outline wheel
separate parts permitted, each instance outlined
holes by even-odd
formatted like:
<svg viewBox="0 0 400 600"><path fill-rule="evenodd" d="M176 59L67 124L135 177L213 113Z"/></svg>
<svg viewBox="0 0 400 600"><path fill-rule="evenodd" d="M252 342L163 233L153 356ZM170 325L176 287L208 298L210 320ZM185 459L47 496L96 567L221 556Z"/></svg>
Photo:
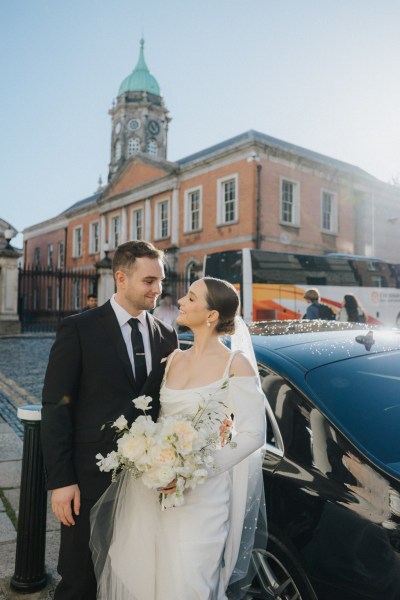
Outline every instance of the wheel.
<svg viewBox="0 0 400 600"><path fill-rule="evenodd" d="M257 569L257 573L246 592L245 600L318 600L310 582L304 570L298 561L293 555L280 541L269 538L267 550L263 549L254 548L252 558L253 566Z"/></svg>

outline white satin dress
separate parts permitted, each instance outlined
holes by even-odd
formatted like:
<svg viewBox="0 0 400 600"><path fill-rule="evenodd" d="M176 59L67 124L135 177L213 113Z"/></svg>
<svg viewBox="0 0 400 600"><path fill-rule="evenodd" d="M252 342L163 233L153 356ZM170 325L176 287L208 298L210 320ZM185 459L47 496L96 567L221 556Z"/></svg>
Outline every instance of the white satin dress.
<svg viewBox="0 0 400 600"><path fill-rule="evenodd" d="M146 488L141 481L124 472L117 484L112 484L97 504L92 515L92 547L98 586L98 600L225 600L227 586L238 556L246 503L249 468L246 458L257 452L265 442L265 421L264 396L257 377L230 377L227 388L221 389L222 384L227 379L233 354L232 352L222 378L206 386L181 390L170 389L165 381L173 356L170 357L160 395L161 415L195 414L201 400L208 400L211 396L214 410L219 412L221 420L234 414L236 448L227 445L214 453L219 471L211 473L204 483L191 490L185 490L185 505L161 510L157 492ZM108 501L107 496L114 486L118 490L111 500L113 514L107 556L99 562L97 555L103 544L98 536L107 526L97 508Z"/></svg>

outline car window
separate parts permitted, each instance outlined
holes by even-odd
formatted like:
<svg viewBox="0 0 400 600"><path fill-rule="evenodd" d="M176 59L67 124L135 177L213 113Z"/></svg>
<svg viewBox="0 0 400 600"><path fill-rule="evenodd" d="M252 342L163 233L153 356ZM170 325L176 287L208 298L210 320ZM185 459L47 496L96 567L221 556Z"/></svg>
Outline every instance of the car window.
<svg viewBox="0 0 400 600"><path fill-rule="evenodd" d="M399 433L400 413L400 352L385 352L387 353L366 355L334 363L312 370L307 376L307 382L317 396L322 409L327 415L360 450L398 474L400 470L400 437Z"/></svg>
<svg viewBox="0 0 400 600"><path fill-rule="evenodd" d="M285 454L288 458L292 457L306 465L312 465L312 456L311 451L312 445L310 423L310 408L301 395L287 380L267 367L263 368L262 387L270 405L278 426L283 443Z"/></svg>

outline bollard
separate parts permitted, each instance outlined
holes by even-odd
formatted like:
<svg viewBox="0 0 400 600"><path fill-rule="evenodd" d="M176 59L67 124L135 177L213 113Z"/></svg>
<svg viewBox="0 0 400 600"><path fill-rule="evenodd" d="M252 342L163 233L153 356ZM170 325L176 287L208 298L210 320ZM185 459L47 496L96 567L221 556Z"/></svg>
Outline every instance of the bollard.
<svg viewBox="0 0 400 600"><path fill-rule="evenodd" d="M15 566L15 571L10 583L12 588L23 593L32 593L46 587L47 577L44 566L45 550L47 495L45 483L43 460L40 439L41 406L30 405L19 408L17 413L24 425L24 437L21 480Z"/></svg>

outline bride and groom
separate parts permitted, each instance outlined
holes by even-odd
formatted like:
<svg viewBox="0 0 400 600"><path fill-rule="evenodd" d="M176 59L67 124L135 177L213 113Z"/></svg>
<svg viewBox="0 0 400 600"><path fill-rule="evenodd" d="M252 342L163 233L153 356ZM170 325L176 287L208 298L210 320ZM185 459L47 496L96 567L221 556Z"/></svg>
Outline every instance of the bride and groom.
<svg viewBox="0 0 400 600"><path fill-rule="evenodd" d="M55 600L188 600L225 599L228 583L242 578L248 567L262 488L260 449L265 441L264 397L255 371L243 354L230 351L220 342L220 335L233 333L239 302L237 293L228 282L207 278L195 281L180 302L179 324L189 327L194 332L194 346L184 352L177 350L176 331L147 313L155 306L164 276L163 254L147 242L135 241L121 244L112 260L117 293L105 305L63 321L51 352L43 390L42 439L48 486L52 491L52 510L62 523L59 569L61 580L55 592ZM110 487L110 475L97 469L95 455L110 452L116 447L111 428L102 426L124 414L130 424L141 414L131 400L140 395L152 396L152 417L194 413L202 396L216 393L221 421L234 414L234 446L227 444L214 453L217 468L210 473L203 484L185 492L185 505L160 511L157 493L146 488L139 479L123 475ZM143 367L136 354L144 355L147 377L139 389L136 382ZM132 316L139 320L138 328L131 325ZM229 383L226 388L220 384L229 375Z"/></svg>

